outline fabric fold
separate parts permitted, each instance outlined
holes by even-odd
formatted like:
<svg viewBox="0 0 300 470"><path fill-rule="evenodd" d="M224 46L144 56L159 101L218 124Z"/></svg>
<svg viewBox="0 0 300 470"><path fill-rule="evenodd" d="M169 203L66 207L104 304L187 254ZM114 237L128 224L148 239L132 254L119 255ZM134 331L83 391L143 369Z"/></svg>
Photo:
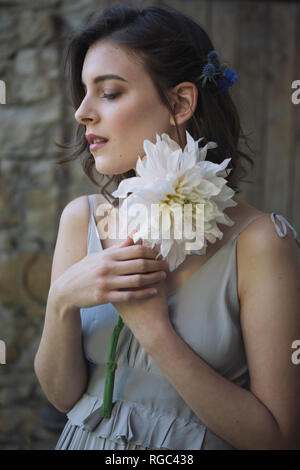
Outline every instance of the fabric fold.
<svg viewBox="0 0 300 470"><path fill-rule="evenodd" d="M110 418L101 417L102 399L85 394L67 415L72 425L80 427L81 432L92 432L94 437L99 437L108 439L120 445L127 445L134 444L150 448L177 450L200 450L205 435L206 427L200 420L196 421L187 421L181 417L168 415L159 410L151 410L140 404L120 400L113 404L112 412Z"/></svg>

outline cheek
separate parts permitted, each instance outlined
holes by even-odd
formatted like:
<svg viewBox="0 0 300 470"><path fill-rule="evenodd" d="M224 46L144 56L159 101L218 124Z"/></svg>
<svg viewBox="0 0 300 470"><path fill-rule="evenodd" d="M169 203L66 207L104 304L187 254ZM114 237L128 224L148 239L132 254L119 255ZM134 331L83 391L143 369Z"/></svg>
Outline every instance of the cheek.
<svg viewBox="0 0 300 470"><path fill-rule="evenodd" d="M123 136L125 130L129 135L133 133L136 134L142 133L147 135L148 133L152 134L154 129L159 130L162 119L165 123L165 116L166 110L163 106L157 99L157 98L150 93L148 97L142 92L143 99L141 99L141 91L139 91L136 97L135 93L128 95L126 100L122 104L115 112L113 121L116 127Z"/></svg>
<svg viewBox="0 0 300 470"><path fill-rule="evenodd" d="M128 103L128 105L124 104L121 109L120 107L115 114L113 122L114 122L114 127L118 129L118 130L124 136L124 132L129 133L136 133L137 128L145 125L149 111L147 111L144 105L140 105L136 104Z"/></svg>
<svg viewBox="0 0 300 470"><path fill-rule="evenodd" d="M143 143L144 139L149 139L155 141L155 133L168 132L168 113L161 103L152 97L142 100L135 100L132 96L125 101L114 112L110 118L112 126L111 129L118 147L123 149L117 152L119 159L124 160L130 165L135 166L138 155L143 156L144 154Z"/></svg>

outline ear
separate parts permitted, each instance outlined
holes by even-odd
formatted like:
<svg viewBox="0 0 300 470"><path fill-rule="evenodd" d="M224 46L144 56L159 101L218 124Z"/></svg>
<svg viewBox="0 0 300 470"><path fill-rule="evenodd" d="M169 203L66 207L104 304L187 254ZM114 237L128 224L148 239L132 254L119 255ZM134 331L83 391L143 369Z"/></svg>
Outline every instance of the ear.
<svg viewBox="0 0 300 470"><path fill-rule="evenodd" d="M191 118L195 111L197 106L198 96L198 91L197 87L194 83L190 82L182 82L172 89L170 96L171 103L176 119L178 125L184 124L186 122ZM175 126L174 116L170 115L170 124Z"/></svg>

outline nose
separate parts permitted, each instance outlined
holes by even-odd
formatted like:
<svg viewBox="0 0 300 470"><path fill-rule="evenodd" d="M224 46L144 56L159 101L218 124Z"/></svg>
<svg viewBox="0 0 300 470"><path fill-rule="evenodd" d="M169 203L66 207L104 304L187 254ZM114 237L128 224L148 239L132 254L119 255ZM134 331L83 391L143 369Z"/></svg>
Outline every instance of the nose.
<svg viewBox="0 0 300 470"><path fill-rule="evenodd" d="M85 97L76 111L74 115L78 123L82 124L86 124L86 122L93 122L97 120L98 119L98 115L97 113L91 105L86 99L86 97Z"/></svg>

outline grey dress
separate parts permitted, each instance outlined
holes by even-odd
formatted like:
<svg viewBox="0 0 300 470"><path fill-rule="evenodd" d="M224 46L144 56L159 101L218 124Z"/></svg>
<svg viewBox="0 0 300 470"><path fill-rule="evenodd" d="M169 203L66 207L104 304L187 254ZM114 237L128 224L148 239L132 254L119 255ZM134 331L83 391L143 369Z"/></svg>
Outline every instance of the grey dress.
<svg viewBox="0 0 300 470"><path fill-rule="evenodd" d="M100 417L105 381L105 367L111 334L118 319L118 313L111 303L81 309L83 346L89 369L89 377L86 391L74 406L67 414L68 420L54 449L87 450L112 449L137 450L156 449L185 450L220 450L235 449L231 445L213 432L201 421L166 378L151 357L141 346L125 324L120 334L116 354L118 366L115 372L115 378L112 413L110 418ZM236 249L238 235L252 222L263 215L259 215L250 221L212 256L201 267L185 284L168 296L169 313L172 324L178 335L208 364L220 374L237 385L250 390L250 381L239 318L240 308L237 290ZM87 253L100 252L102 248L95 222L92 195L89 199L91 213L88 232ZM283 216L271 212L270 217L279 236L284 237L287 231L286 224L292 229L297 243L300 247L299 235ZM281 228L276 219L280 220L282 224Z"/></svg>

